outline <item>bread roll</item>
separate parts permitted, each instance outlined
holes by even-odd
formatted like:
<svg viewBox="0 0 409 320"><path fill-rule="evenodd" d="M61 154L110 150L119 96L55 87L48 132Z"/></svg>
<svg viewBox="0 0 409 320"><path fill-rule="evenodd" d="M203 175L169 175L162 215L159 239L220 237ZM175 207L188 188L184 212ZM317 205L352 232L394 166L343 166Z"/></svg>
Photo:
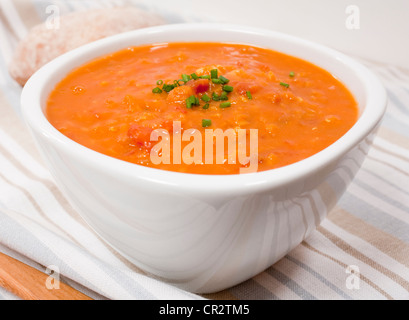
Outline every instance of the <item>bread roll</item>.
<svg viewBox="0 0 409 320"><path fill-rule="evenodd" d="M10 76L23 86L32 75L36 71L45 64L62 54L77 47L102 38L116 34L136 29L163 24L164 20L159 16L139 9L134 7L119 7L115 8L110 8L70 13L61 17L58 28L51 28L45 23L36 26L31 29L26 37L18 45L9 67Z"/></svg>

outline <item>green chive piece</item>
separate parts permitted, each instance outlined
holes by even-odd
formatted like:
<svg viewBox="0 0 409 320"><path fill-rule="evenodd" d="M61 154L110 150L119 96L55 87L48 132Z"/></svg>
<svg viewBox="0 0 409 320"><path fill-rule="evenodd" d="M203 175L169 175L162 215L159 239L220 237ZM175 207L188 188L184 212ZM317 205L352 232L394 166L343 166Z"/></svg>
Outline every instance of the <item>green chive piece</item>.
<svg viewBox="0 0 409 320"><path fill-rule="evenodd" d="M231 102L224 102L222 103L221 103L219 107L222 108L227 108L231 106Z"/></svg>
<svg viewBox="0 0 409 320"><path fill-rule="evenodd" d="M295 75L295 74L292 70L289 74L290 77L294 77Z"/></svg>
<svg viewBox="0 0 409 320"><path fill-rule="evenodd" d="M202 119L202 127L207 127L211 126L211 122L212 123L210 119Z"/></svg>
<svg viewBox="0 0 409 320"><path fill-rule="evenodd" d="M210 75L203 75L198 78L202 79L209 79L210 81Z"/></svg>
<svg viewBox="0 0 409 320"><path fill-rule="evenodd" d="M201 99L206 102L208 102L212 99L206 94L205 94L203 95L202 95Z"/></svg>
<svg viewBox="0 0 409 320"><path fill-rule="evenodd" d="M192 95L186 99L186 107L188 108L192 108L192 106L196 106L200 105L200 103L199 98L193 95Z"/></svg>
<svg viewBox="0 0 409 320"><path fill-rule="evenodd" d="M203 107L203 109L208 109L209 107L209 103L206 103Z"/></svg>
<svg viewBox="0 0 409 320"><path fill-rule="evenodd" d="M162 90L158 87L155 88L151 91L156 94L162 93Z"/></svg>
<svg viewBox="0 0 409 320"><path fill-rule="evenodd" d="M222 80L223 84L227 84L230 80L221 75L220 74L219 79Z"/></svg>
<svg viewBox="0 0 409 320"><path fill-rule="evenodd" d="M225 91L228 92L232 92L233 91L233 87L228 85L225 85L221 88Z"/></svg>
<svg viewBox="0 0 409 320"><path fill-rule="evenodd" d="M228 92L224 91L223 91L220 96L220 100L224 100L222 101L228 100Z"/></svg>
<svg viewBox="0 0 409 320"><path fill-rule="evenodd" d="M196 80L200 78L195 74L197 73L193 73L190 75L192 79Z"/></svg>
<svg viewBox="0 0 409 320"><path fill-rule="evenodd" d="M175 87L177 87L181 85L179 81L180 80L174 80L174 82L173 82Z"/></svg>
<svg viewBox="0 0 409 320"><path fill-rule="evenodd" d="M289 84L288 83L280 82L280 85L285 87L288 88L289 86Z"/></svg>
<svg viewBox="0 0 409 320"><path fill-rule="evenodd" d="M218 77L218 69L213 69L210 71L211 75L211 79L217 79Z"/></svg>
<svg viewBox="0 0 409 320"><path fill-rule="evenodd" d="M198 105L198 98L196 96L192 95L186 99L186 107L188 108L192 108L193 105Z"/></svg>
<svg viewBox="0 0 409 320"><path fill-rule="evenodd" d="M218 96L214 91L212 94L212 99L215 101L220 101L220 96Z"/></svg>
<svg viewBox="0 0 409 320"><path fill-rule="evenodd" d="M223 83L222 80L218 79L212 79L212 82L215 84L222 84Z"/></svg>
<svg viewBox="0 0 409 320"><path fill-rule="evenodd" d="M250 100L252 99L252 96L250 91L246 91L247 98Z"/></svg>
<svg viewBox="0 0 409 320"><path fill-rule="evenodd" d="M189 98L192 104L196 104L197 100L196 102L196 96L192 95L189 97Z"/></svg>
<svg viewBox="0 0 409 320"><path fill-rule="evenodd" d="M191 107L192 109L192 100L191 102L190 97L186 99L186 108L190 109Z"/></svg>
<svg viewBox="0 0 409 320"><path fill-rule="evenodd" d="M158 86L163 84L163 80L158 80L156 83Z"/></svg>
<svg viewBox="0 0 409 320"><path fill-rule="evenodd" d="M168 92L169 92L175 88L175 86L171 84L164 84L162 88L163 91Z"/></svg>
<svg viewBox="0 0 409 320"><path fill-rule="evenodd" d="M188 109L192 108L192 103L190 99L190 97L186 99L186 108L190 108Z"/></svg>
<svg viewBox="0 0 409 320"><path fill-rule="evenodd" d="M189 81L190 80L190 76L186 74L182 74L181 77L182 79L185 83Z"/></svg>

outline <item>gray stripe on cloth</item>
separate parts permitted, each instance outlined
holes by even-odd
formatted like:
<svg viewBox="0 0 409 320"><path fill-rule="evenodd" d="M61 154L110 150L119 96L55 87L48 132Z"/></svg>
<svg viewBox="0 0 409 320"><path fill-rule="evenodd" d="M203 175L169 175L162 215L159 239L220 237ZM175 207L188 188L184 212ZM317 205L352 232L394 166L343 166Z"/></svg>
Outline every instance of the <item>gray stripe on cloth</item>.
<svg viewBox="0 0 409 320"><path fill-rule="evenodd" d="M409 225L404 223L388 214L388 212L384 212L370 203L365 201L351 193L347 191L339 201L338 206L342 208L361 219L372 225L377 228L386 232L393 235L403 241L409 244Z"/></svg>
<svg viewBox="0 0 409 320"><path fill-rule="evenodd" d="M341 290L336 286L330 282L324 277L322 275L315 271L307 265L303 263L289 254L285 258L291 261L301 268L302 268L308 272L328 287L341 296L345 299L348 300L352 300L354 299Z"/></svg>
<svg viewBox="0 0 409 320"><path fill-rule="evenodd" d="M275 278L299 296L304 300L316 300L318 299L314 296L312 294L302 287L296 282L284 274L273 267L268 268L266 272Z"/></svg>
<svg viewBox="0 0 409 320"><path fill-rule="evenodd" d="M234 287L229 289L229 292L241 300L279 300L278 297L252 279L238 285Z"/></svg>

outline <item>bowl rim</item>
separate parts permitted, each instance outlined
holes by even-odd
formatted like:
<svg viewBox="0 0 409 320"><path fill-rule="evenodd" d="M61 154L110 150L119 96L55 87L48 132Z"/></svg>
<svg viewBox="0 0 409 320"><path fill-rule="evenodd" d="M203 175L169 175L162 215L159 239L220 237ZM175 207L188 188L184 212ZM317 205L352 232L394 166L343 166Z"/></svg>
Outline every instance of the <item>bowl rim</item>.
<svg viewBox="0 0 409 320"><path fill-rule="evenodd" d="M351 57L326 46L293 36L271 30L232 24L212 23L183 23L157 26L131 31L101 39L77 48L58 57L45 65L30 78L22 90L21 103L23 119L30 129L86 163L103 171L109 170L110 174L131 179L140 180L174 188L182 189L190 194L197 193L229 193L263 191L297 180L317 171L322 167L332 162L348 152L374 130L381 120L386 109L387 98L385 89L379 80L371 71ZM42 109L42 99L46 88L51 78L65 66L71 65L69 71L82 64L76 62L79 57L92 53L93 58L101 56L97 53L102 48L108 47L115 43L120 43L132 40L143 35L165 34L170 32L205 32L211 31L252 34L263 37L286 41L300 46L304 46L328 56L354 71L357 78L363 85L365 89L366 105L358 120L350 130L339 139L323 150L309 157L289 165L274 169L252 173L225 175L212 175L184 173L170 171L138 165L108 156L83 146L67 137L57 130L47 119ZM117 48L111 52L121 50ZM344 83L349 90L348 84Z"/></svg>

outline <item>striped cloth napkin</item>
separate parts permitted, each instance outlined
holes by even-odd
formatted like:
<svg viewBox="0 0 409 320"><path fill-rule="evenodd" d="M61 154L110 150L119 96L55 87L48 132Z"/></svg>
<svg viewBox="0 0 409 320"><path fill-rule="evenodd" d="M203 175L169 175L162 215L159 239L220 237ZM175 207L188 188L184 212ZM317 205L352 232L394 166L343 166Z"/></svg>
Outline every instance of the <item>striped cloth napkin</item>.
<svg viewBox="0 0 409 320"><path fill-rule="evenodd" d="M1 0L0 5L0 251L16 258L44 272L60 276L60 280L96 299L234 299L238 300L261 299L339 299L343 300L384 299L408 299L409 295L409 77L409 71L391 66L362 61L379 76L388 91L389 102L386 114L378 135L361 169L346 193L317 230L284 258L257 276L235 287L210 295L198 295L187 292L150 278L111 249L88 227L59 190L39 155L27 130L19 116L19 100L21 89L9 76L7 67L17 43L27 32L29 28L46 19L45 8L51 4L60 5L62 13L87 8L129 4L133 1L67 1ZM0 299L19 299L6 291L0 288Z"/></svg>

